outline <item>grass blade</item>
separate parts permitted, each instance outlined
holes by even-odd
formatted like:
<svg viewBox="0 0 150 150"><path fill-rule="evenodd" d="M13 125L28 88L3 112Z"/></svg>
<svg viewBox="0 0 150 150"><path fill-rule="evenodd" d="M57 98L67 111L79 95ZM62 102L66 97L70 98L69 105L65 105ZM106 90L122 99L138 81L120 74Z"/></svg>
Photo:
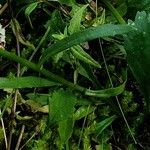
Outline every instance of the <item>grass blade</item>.
<svg viewBox="0 0 150 150"><path fill-rule="evenodd" d="M52 56L69 48L73 46L78 45L84 42L92 40L97 38L111 36L119 35L127 33L133 30L133 28L131 26L127 25L120 25L106 24L96 27L92 27L84 30L80 32L75 33L68 37L62 40L57 42L48 48L43 52L42 57L40 63L41 64L42 64Z"/></svg>
<svg viewBox="0 0 150 150"><path fill-rule="evenodd" d="M59 85L58 83L54 82L44 79L43 79L39 77L28 76L28 77L11 78L8 78L0 77L0 89L9 88L26 88L41 87L48 87L52 86Z"/></svg>

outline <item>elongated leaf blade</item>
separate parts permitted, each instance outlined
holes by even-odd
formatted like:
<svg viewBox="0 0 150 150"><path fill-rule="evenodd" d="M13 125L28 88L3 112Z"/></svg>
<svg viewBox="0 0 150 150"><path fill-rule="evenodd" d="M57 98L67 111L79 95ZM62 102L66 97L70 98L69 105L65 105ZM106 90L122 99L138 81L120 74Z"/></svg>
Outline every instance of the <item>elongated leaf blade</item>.
<svg viewBox="0 0 150 150"><path fill-rule="evenodd" d="M81 106L74 114L73 118L75 119L73 120L79 120L84 117L85 117L91 113L95 111L93 110L96 108L87 106Z"/></svg>
<svg viewBox="0 0 150 150"><path fill-rule="evenodd" d="M107 118L100 122L95 125L95 131L98 135L102 133L107 127L111 125L114 120L116 119L116 118L115 114L114 116L112 116L108 118Z"/></svg>
<svg viewBox="0 0 150 150"><path fill-rule="evenodd" d="M75 46L71 48L72 50L73 55L78 59L81 61L82 61L93 66L97 68L101 68L101 65L96 61L87 53L79 46Z"/></svg>
<svg viewBox="0 0 150 150"><path fill-rule="evenodd" d="M68 28L70 34L72 34L76 32L80 31L81 22L83 13L86 8L88 5L84 5L84 6L78 9L78 10L74 15L70 22L70 26Z"/></svg>
<svg viewBox="0 0 150 150"><path fill-rule="evenodd" d="M12 78L8 78L0 77L0 89L9 88L26 88L41 87L48 87L52 86L59 85L59 84L48 80L37 77L29 76L31 77L26 77Z"/></svg>
<svg viewBox="0 0 150 150"><path fill-rule="evenodd" d="M32 3L26 8L25 13L26 17L30 15L36 8L37 7L39 2L33 2L35 3Z"/></svg>
<svg viewBox="0 0 150 150"><path fill-rule="evenodd" d="M137 28L137 30L128 34L125 39L125 47L127 54L128 63L136 79L139 84L140 89L144 96L146 100L148 108L149 106L150 108L150 40L149 42L150 36L150 29L149 31L150 23L150 14L146 14L146 12L138 12L135 19L135 22L131 22L130 24L136 28ZM150 109L149 107L148 109Z"/></svg>
<svg viewBox="0 0 150 150"><path fill-rule="evenodd" d="M85 95L96 97L107 98L114 96L116 96L120 94L124 91L125 87L125 83L127 82L124 82L124 83L117 87L105 89L103 90L87 90L85 91Z"/></svg>
<svg viewBox="0 0 150 150"><path fill-rule="evenodd" d="M95 90L97 91L87 89L84 87L77 85L74 84L57 75L54 74L45 69L41 69L41 67L40 66L33 63L22 58L17 56L17 55L11 53L3 50L1 48L0 50L0 55L4 57L9 58L11 60L21 63L21 64L26 66L37 72L39 72L50 79L65 85L74 90L77 90L81 92L84 92L85 96L86 95L97 97L106 98L113 96L116 96L120 94L124 91L125 83L124 83L121 85L117 87L113 88L111 88L103 90Z"/></svg>
<svg viewBox="0 0 150 150"><path fill-rule="evenodd" d="M33 28L32 23L30 18L30 14L35 10L38 5L39 2L36 2L32 3L27 7L25 11L25 15L29 22L32 28Z"/></svg>
<svg viewBox="0 0 150 150"><path fill-rule="evenodd" d="M50 47L45 50L42 55L42 58L40 63L42 64L52 56L73 46L78 45L84 42L92 40L98 38L102 37L113 36L127 33L133 30L134 30L131 26L127 25L120 25L107 24L96 27L92 27L84 30L80 32L75 33L68 37L62 40L57 42Z"/></svg>

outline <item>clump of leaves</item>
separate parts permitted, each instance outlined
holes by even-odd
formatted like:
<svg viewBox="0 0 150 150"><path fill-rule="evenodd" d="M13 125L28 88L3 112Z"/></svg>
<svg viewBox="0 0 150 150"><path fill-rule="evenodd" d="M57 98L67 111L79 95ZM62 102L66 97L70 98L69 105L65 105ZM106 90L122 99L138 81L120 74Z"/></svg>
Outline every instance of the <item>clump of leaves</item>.
<svg viewBox="0 0 150 150"><path fill-rule="evenodd" d="M10 136L13 130L15 137L19 137L18 141L23 137L22 143L15 141L17 145L22 144L22 148L33 149L86 149L111 149L111 147L120 148L121 143L110 143L116 135L109 126L119 124L115 120L120 116L115 102L112 97L122 94L119 98L123 109L127 115L131 113L137 114L137 105L134 101L134 97L132 93L125 90L126 79L127 80L125 71L121 71L122 75L116 68L115 64L120 64L120 70L126 70L126 67L122 66L122 59L126 58L119 55L127 55L129 65L135 77L139 83L140 88L145 98L148 112L149 110L149 73L148 68L149 64L148 57L150 55L148 50L149 44L148 40L149 36L149 14L145 12L138 12L135 21L126 24L122 17L129 13L127 6L132 7L132 2L123 0L121 1L115 1L113 5L107 0L101 2L87 1L80 4L73 0L43 1L36 2L31 0L25 2L21 1L13 4L17 6L11 15L17 14L17 17L13 16L11 23L11 28L6 28L13 40L16 36L17 50L17 55L15 54L14 41L8 42L8 48L4 49L5 43L5 35L4 30L0 25L0 43L3 47L0 50L0 54L3 58L4 63L1 63L3 73L0 79L0 88L5 96L8 101L3 100L1 105L2 111L1 120L4 116L4 123L9 121L5 119L5 115L11 118L7 126L10 127ZM123 128L119 133L123 132L122 136L117 137L119 141L125 141L126 145L122 148L130 148L134 149L134 144L124 139L130 139L129 135L124 124L121 124L119 129ZM134 135L138 134L136 131L143 120L141 116L139 117L126 116L130 121ZM100 55L99 49L96 45L99 45L104 54L107 51L106 59ZM20 125L25 125L26 130L19 136L20 129ZM148 11L147 2L143 0L142 4L142 8ZM5 141L7 148L7 141L6 137L1 135L3 141ZM122 42L124 36L125 38L125 51ZM25 5L19 13L17 12L18 8ZM90 43L94 43L94 50L92 50ZM12 12L10 3L9 10L6 14ZM103 44L100 40L96 41L97 38L103 38ZM110 85L111 77L115 86ZM10 60L20 63L21 65L17 65ZM100 84L100 80L105 80L103 85ZM1 12L1 14L5 13L4 6ZM10 149L11 139L9 139L8 144ZM5 127L3 126L3 133L5 134ZM27 18L27 24L23 21ZM117 22L124 25L116 25ZM12 74L8 77L6 74ZM9 47L11 52L7 50ZM31 131L34 127L35 131ZM38 22L37 26L34 25ZM107 79L106 74L109 76ZM9 59L9 62L5 59ZM135 119L135 121L130 120Z"/></svg>

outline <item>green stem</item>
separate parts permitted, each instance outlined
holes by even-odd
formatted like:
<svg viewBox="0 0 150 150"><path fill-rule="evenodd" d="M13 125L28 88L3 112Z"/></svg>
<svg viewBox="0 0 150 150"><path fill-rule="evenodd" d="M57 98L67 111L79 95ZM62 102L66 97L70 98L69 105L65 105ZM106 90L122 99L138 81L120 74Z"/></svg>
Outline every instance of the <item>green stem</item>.
<svg viewBox="0 0 150 150"><path fill-rule="evenodd" d="M26 67L30 68L35 71L38 72L48 78L52 80L62 84L72 89L72 90L76 90L82 92L86 95L90 96L106 98L113 96L115 96L121 94L124 90L124 88L125 82L119 86L114 88L110 88L102 90L91 90L76 84L74 84L59 76L54 74L47 70L43 68L38 64L35 64L29 61L14 54L5 50L1 49L0 50L0 56L2 56L14 61L21 64Z"/></svg>
<svg viewBox="0 0 150 150"><path fill-rule="evenodd" d="M114 7L108 0L101 0L109 9L112 13L116 19L117 19L120 24L126 24L126 22L121 16L119 13Z"/></svg>
<svg viewBox="0 0 150 150"><path fill-rule="evenodd" d="M2 56L14 61L19 63L30 68L35 71L40 73L48 78L67 86L71 88L79 91L82 92L86 90L85 88L78 85L76 85L68 81L63 78L58 76L59 75L56 75L45 69L40 67L40 66L33 63L23 58L19 57L16 55L12 53L5 51L7 50L0 49L0 56Z"/></svg>

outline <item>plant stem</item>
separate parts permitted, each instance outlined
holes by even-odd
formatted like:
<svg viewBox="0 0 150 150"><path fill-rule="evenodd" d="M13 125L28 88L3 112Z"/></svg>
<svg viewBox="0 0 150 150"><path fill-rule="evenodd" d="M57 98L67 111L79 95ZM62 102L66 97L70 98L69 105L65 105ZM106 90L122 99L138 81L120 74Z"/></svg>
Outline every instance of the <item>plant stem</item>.
<svg viewBox="0 0 150 150"><path fill-rule="evenodd" d="M9 149L10 149L12 141L12 137L14 128L14 124L16 115L16 108L17 104L18 94L19 93L18 89L15 89L15 95L12 106L11 111L11 115L12 117L10 123L11 121L11 129L10 134L9 138L10 136L9 141ZM19 31L17 29L15 21L12 15L12 22L14 26L15 34L16 38L16 42L17 56L20 57L20 50L19 35ZM21 69L20 64L18 61L17 68L17 77L20 77L20 67Z"/></svg>
<svg viewBox="0 0 150 150"><path fill-rule="evenodd" d="M120 24L126 24L126 22L119 13L114 7L108 0L101 0L109 9L112 13L116 19L117 19Z"/></svg>
<svg viewBox="0 0 150 150"><path fill-rule="evenodd" d="M0 15L2 15L4 11L5 11L8 6L8 3L3 4L5 5L0 9Z"/></svg>
<svg viewBox="0 0 150 150"><path fill-rule="evenodd" d="M26 141L26 143L21 146L22 147L18 149L21 150L26 146L24 145L26 145L34 138L37 133L35 131L32 136Z"/></svg>
<svg viewBox="0 0 150 150"><path fill-rule="evenodd" d="M137 143L137 142L131 129L126 118L121 106L121 105L117 96L115 96L116 100L117 103L120 110L122 116L128 129L133 140L136 145ZM113 89L114 86L109 72L105 57L103 52L102 45L100 39L99 40L99 44L102 56L102 57L104 61L104 63L106 70L110 83L110 84Z"/></svg>
<svg viewBox="0 0 150 150"><path fill-rule="evenodd" d="M2 117L1 116L1 121L3 132L5 142L5 146L7 150L8 144L6 133L4 122ZM0 110L0 116L1 114L1 108Z"/></svg>
<svg viewBox="0 0 150 150"><path fill-rule="evenodd" d="M19 150L19 148L23 135L25 129L25 125L23 125L21 129L21 130L18 140L15 150Z"/></svg>
<svg viewBox="0 0 150 150"><path fill-rule="evenodd" d="M58 76L59 75L56 75L45 69L40 67L40 65L37 65L23 58L19 57L16 55L12 53L5 51L7 50L0 49L0 55L14 61L19 63L30 68L35 71L40 73L48 78L60 83L61 83L71 88L79 91L82 92L86 90L87 89L78 85L76 85L68 81L63 78Z"/></svg>

